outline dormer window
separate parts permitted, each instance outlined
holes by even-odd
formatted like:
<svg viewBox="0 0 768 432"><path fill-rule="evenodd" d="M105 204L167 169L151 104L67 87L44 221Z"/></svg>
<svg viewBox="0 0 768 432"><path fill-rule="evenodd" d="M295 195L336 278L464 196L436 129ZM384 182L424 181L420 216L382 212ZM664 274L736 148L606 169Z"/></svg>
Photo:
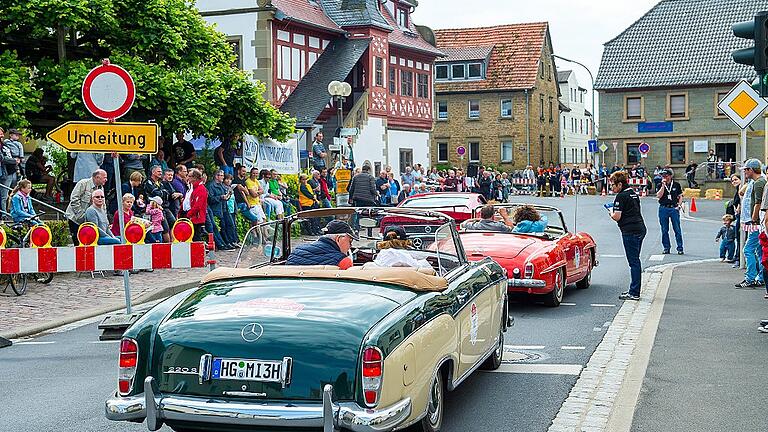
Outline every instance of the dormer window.
<svg viewBox="0 0 768 432"><path fill-rule="evenodd" d="M483 62L475 62L463 63L445 63L435 65L435 79L438 81L452 81L475 80L480 80L484 79L485 66Z"/></svg>
<svg viewBox="0 0 768 432"><path fill-rule="evenodd" d="M481 79L482 77L482 64L480 63L470 63L468 66L468 79Z"/></svg>
<svg viewBox="0 0 768 432"><path fill-rule="evenodd" d="M399 27L403 28L407 28L409 27L408 22L409 18L408 15L409 13L407 8L397 8L397 22Z"/></svg>

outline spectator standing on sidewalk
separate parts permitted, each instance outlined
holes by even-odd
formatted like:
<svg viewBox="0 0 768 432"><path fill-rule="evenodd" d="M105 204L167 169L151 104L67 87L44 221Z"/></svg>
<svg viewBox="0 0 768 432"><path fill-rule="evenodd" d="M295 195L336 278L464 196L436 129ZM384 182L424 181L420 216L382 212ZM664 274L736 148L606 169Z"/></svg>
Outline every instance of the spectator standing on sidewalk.
<svg viewBox="0 0 768 432"><path fill-rule="evenodd" d="M207 241L207 233L205 229L205 225L207 210L207 190L203 181L202 173L197 169L194 168L189 170L188 177L189 189L183 201L183 208L194 227L194 232L193 241Z"/></svg>
<svg viewBox="0 0 768 432"><path fill-rule="evenodd" d="M101 197L105 196L102 189L106 182L107 174L104 170L98 169L92 173L91 178L83 179L76 183L71 194L69 203L65 213L74 245L78 245L77 234L79 227L85 220L85 213L93 201L91 198L93 193L98 190L102 190Z"/></svg>
<svg viewBox="0 0 768 432"><path fill-rule="evenodd" d="M669 223L671 221L677 247L677 253L680 255L684 254L683 240L680 222L680 208L682 201L682 188L680 184L672 179L673 173L671 169L662 170L662 181L659 189L656 195L658 199L659 206L658 215L661 228L663 251L664 254L670 254L671 244L669 236Z"/></svg>
<svg viewBox="0 0 768 432"><path fill-rule="evenodd" d="M688 187L693 189L694 188L698 188L698 185L695 179L696 170L698 166L695 161L691 160L686 168L686 178L688 183Z"/></svg>
<svg viewBox="0 0 768 432"><path fill-rule="evenodd" d="M105 153L70 152L70 157L75 159L74 176L73 181L78 182L83 179L90 178L93 172L101 167L105 158Z"/></svg>
<svg viewBox="0 0 768 432"><path fill-rule="evenodd" d="M196 157L196 153L193 144L188 141L184 138L184 132L177 132L176 135L177 142L172 146L173 157L172 162L175 166L184 165L188 168L191 168Z"/></svg>
<svg viewBox="0 0 768 432"><path fill-rule="evenodd" d="M734 258L736 234L737 232L735 228L732 224L734 217L729 214L722 216L723 224L718 233L715 240L716 242L720 241L719 255L721 259L721 262L733 262Z"/></svg>
<svg viewBox="0 0 768 432"><path fill-rule="evenodd" d="M148 230L147 237L148 243L161 243L163 240L164 225L163 204L162 198L158 196L154 196L149 199L149 203L147 204L146 213L150 220L151 224Z"/></svg>
<svg viewBox="0 0 768 432"><path fill-rule="evenodd" d="M730 176L731 183L735 189L734 197L731 203L734 219L734 226L736 233L736 238L734 259L733 268L738 268L740 264L741 238L740 227L741 195L742 183L740 178L736 173Z"/></svg>
<svg viewBox="0 0 768 432"><path fill-rule="evenodd" d="M707 166L707 170L708 178L712 179L715 171L717 159L714 149L710 149L708 155L706 159Z"/></svg>
<svg viewBox="0 0 768 432"><path fill-rule="evenodd" d="M750 180L742 200L742 209L741 214L742 226L747 234L747 238L743 247L746 267L744 280L734 285L738 288L755 288L764 285L763 274L761 266L762 249L759 243L759 231L753 226L760 223L759 214L766 182L762 174L762 165L758 159L749 159L742 168L745 180Z"/></svg>
<svg viewBox="0 0 768 432"><path fill-rule="evenodd" d="M312 147L312 162L314 170L320 170L326 167L326 161L327 151L323 141L324 136L322 132L318 132L315 137Z"/></svg>
<svg viewBox="0 0 768 432"><path fill-rule="evenodd" d="M617 194L610 210L610 217L617 222L622 235L622 239L625 252L630 269L631 280L629 290L621 294L619 298L623 300L640 300L640 295L642 268L640 258L642 243L647 231L641 212L640 200L636 192L628 184L627 174L623 171L617 171L611 175L611 187L613 192Z"/></svg>
<svg viewBox="0 0 768 432"><path fill-rule="evenodd" d="M24 152L23 145L20 140L21 138L21 132L16 129L9 129L9 138L4 141L4 145L9 147L11 154L16 160L16 167L14 181L11 186L15 187L16 183L24 173Z"/></svg>
<svg viewBox="0 0 768 432"><path fill-rule="evenodd" d="M353 177L348 187L349 195L349 204L353 205L356 207L375 207L376 205L378 194L374 178L370 173L370 165L363 165L361 173Z"/></svg>

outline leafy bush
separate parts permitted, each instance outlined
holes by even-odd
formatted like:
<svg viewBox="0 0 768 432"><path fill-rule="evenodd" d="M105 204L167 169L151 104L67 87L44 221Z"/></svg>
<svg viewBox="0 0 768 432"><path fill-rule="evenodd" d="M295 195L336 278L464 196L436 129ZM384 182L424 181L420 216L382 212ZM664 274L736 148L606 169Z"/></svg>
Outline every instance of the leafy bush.
<svg viewBox="0 0 768 432"><path fill-rule="evenodd" d="M55 143L49 142L44 149L52 165L54 177L58 177L62 172L67 172L68 166L68 160L69 154L64 148Z"/></svg>
<svg viewBox="0 0 768 432"><path fill-rule="evenodd" d="M52 238L51 245L53 247L64 247L72 245L72 240L67 221L65 220L51 220L49 221L44 221L51 231ZM12 234L15 236L18 234L19 238L24 238L30 229L27 226ZM4 226L6 233L10 233L10 228ZM8 243L6 246L10 246Z"/></svg>
<svg viewBox="0 0 768 432"><path fill-rule="evenodd" d="M282 180L287 184L288 195L291 197L298 197L299 179L298 174L281 174Z"/></svg>
<svg viewBox="0 0 768 432"><path fill-rule="evenodd" d="M205 168L205 172L210 180L215 172L219 168L215 161L214 154L214 149L211 149L209 142L206 143L202 151L198 152L197 157L194 162L196 164L202 164Z"/></svg>

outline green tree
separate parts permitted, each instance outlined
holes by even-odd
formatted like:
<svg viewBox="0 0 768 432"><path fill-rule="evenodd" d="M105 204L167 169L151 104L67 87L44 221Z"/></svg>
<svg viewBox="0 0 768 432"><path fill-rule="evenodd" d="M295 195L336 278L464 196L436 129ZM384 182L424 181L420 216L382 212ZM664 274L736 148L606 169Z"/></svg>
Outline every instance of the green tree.
<svg viewBox="0 0 768 432"><path fill-rule="evenodd" d="M221 138L248 133L283 141L294 131L295 121L269 104L263 97L264 87L251 81L245 73L233 67L234 57L224 35L206 23L189 0L4 0L0 1L0 94L0 114L0 123L24 126L29 118L34 131L42 133L65 120L92 118L81 101L81 85L86 74L104 58L127 69L134 79L137 91L134 107L122 121L157 121L166 131L189 130L198 135Z"/></svg>

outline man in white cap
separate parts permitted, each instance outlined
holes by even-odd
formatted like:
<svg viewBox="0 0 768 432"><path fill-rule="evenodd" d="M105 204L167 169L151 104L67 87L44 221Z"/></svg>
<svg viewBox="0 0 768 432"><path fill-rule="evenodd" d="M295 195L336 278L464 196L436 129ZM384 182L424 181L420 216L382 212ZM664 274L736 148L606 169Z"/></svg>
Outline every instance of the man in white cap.
<svg viewBox="0 0 768 432"><path fill-rule="evenodd" d="M669 236L669 223L671 221L677 247L677 252L680 256L684 253L682 233L680 223L680 208L682 201L682 188L680 184L673 179L673 173L671 169L665 169L661 171L662 180L657 195L659 206L658 216L661 229L663 250L663 254L670 254L671 244Z"/></svg>
<svg viewBox="0 0 768 432"><path fill-rule="evenodd" d="M747 239L744 244L744 251L746 268L744 281L735 284L736 288L756 288L764 285L762 266L762 249L759 242L759 231L752 226L760 224L760 209L762 205L763 194L766 184L766 180L762 173L762 165L759 160L754 158L746 161L742 168L745 180L752 180L746 190L742 204L742 223L747 233Z"/></svg>

